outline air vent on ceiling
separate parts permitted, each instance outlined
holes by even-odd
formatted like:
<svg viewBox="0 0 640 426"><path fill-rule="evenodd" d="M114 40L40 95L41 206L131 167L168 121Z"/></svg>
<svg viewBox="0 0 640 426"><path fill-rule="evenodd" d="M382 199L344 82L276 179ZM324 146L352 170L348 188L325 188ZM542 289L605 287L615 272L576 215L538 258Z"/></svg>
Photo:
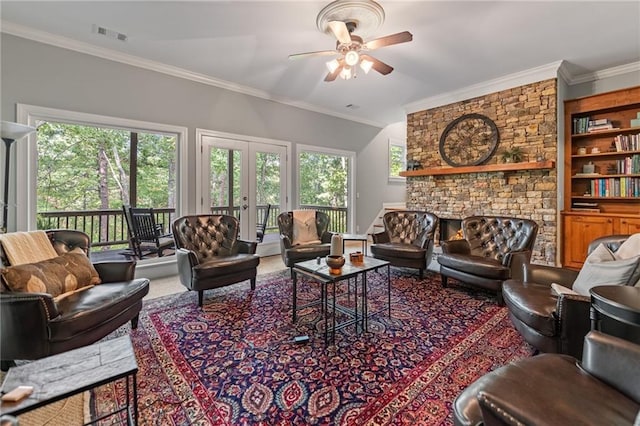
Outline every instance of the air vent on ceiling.
<svg viewBox="0 0 640 426"><path fill-rule="evenodd" d="M349 109L353 109L354 110L360 108L358 105L352 104L347 104L345 107Z"/></svg>
<svg viewBox="0 0 640 426"><path fill-rule="evenodd" d="M100 35L119 40L124 42L127 41L127 35L104 27L93 24L93 32Z"/></svg>

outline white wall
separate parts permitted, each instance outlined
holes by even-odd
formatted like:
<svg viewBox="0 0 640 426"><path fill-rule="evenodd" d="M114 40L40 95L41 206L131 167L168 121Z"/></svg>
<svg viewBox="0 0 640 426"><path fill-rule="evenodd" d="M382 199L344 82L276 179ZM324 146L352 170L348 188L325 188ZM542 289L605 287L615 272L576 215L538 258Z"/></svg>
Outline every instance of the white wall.
<svg viewBox="0 0 640 426"><path fill-rule="evenodd" d="M405 182L388 182L388 144L389 138L406 141L406 122L403 121L386 126L372 139L370 143L357 153L357 177L359 197L356 201L357 211L356 224L360 232L364 232L375 219L383 203L406 202L406 189Z"/></svg>
<svg viewBox="0 0 640 426"><path fill-rule="evenodd" d="M397 194L400 186L392 186L387 190L386 181L376 179L375 188L369 180L371 175L386 170L386 133L401 137L396 130L383 129L270 101L84 54L5 34L0 34L0 116L2 120L15 121L16 104L19 103L188 127L188 170L195 170L195 129L200 128L292 142L294 157L297 143L349 150L364 154L363 160L356 159L358 175L355 190L361 194L356 207L382 206L391 193ZM188 177L188 204L190 211L195 208L194 192L195 176L192 172ZM11 204L15 204L15 172L11 173ZM10 214L9 230L15 229L14 214ZM357 210L357 223L361 224L360 214Z"/></svg>
<svg viewBox="0 0 640 426"><path fill-rule="evenodd" d="M569 87L566 99L573 99L626 88L633 87L640 85L640 70L631 72L584 83L573 85Z"/></svg>

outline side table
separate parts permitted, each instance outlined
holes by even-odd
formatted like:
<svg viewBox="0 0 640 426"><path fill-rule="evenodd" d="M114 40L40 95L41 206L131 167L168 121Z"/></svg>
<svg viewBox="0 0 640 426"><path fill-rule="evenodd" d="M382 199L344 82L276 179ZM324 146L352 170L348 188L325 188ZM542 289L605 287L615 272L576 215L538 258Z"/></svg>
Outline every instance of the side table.
<svg viewBox="0 0 640 426"><path fill-rule="evenodd" d="M361 241L362 245L362 248L364 256L367 256L367 249L368 235L366 234L354 234L344 233L346 234L341 234L342 238L342 244L343 254L345 251L345 241Z"/></svg>
<svg viewBox="0 0 640 426"><path fill-rule="evenodd" d="M17 367L10 368L2 386L2 393L7 392L21 385L33 386L34 390L30 396L17 402L0 402L0 415L10 414L15 416L105 384L125 378L126 405L111 413L92 420L90 424L124 411L127 413L127 425L137 424L138 420L136 375L138 368L130 337L124 336L37 360Z"/></svg>
<svg viewBox="0 0 640 426"><path fill-rule="evenodd" d="M631 286L597 286L590 289L591 299L590 317L592 330L601 330L601 321L603 317L609 318L619 323L631 326L640 333L640 288ZM640 341L635 342L640 344Z"/></svg>

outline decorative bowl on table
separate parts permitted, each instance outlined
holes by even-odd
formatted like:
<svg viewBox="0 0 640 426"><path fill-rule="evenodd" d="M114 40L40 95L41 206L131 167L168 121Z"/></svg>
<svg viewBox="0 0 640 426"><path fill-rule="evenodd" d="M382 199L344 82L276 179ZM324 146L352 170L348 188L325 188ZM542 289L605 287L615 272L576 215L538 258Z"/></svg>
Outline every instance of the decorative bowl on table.
<svg viewBox="0 0 640 426"><path fill-rule="evenodd" d="M342 266L345 264L345 258L340 255L327 255L326 258L326 263L329 268L330 274L340 274Z"/></svg>

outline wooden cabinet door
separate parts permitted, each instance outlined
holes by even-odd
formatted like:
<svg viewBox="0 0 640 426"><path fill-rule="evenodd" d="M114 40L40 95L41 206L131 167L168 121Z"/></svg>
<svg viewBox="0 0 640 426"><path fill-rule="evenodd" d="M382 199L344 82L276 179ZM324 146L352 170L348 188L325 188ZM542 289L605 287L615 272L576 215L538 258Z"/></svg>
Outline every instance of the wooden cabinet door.
<svg viewBox="0 0 640 426"><path fill-rule="evenodd" d="M570 268L580 269L586 258L588 246L593 240L599 237L611 235L614 233L614 219L610 217L586 216L565 216L564 221L564 230L563 241L564 245L563 266Z"/></svg>
<svg viewBox="0 0 640 426"><path fill-rule="evenodd" d="M622 234L631 234L640 233L640 218L628 218L624 217L620 218L620 222L619 233Z"/></svg>

